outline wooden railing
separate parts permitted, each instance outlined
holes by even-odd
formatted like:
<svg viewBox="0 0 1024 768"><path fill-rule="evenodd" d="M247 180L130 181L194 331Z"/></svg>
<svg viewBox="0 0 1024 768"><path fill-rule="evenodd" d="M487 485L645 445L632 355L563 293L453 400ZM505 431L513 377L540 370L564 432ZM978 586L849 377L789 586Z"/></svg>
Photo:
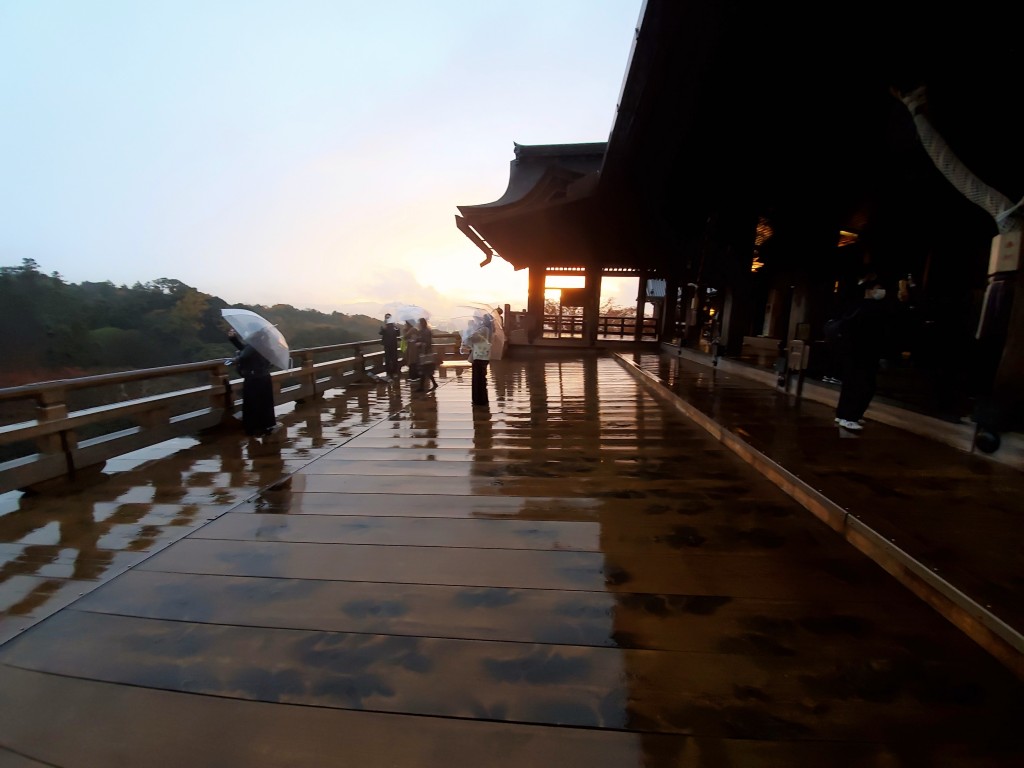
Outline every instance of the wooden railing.
<svg viewBox="0 0 1024 768"><path fill-rule="evenodd" d="M565 315L549 314L544 316L543 326L545 338L583 338L583 318L579 315ZM633 316L601 315L598 319L597 336L602 339L634 339L637 318ZM642 339L653 340L657 339L657 326L655 318L641 318Z"/></svg>
<svg viewBox="0 0 1024 768"><path fill-rule="evenodd" d="M58 478L73 478L80 472L103 465L108 459L176 437L198 433L231 419L238 405L239 379L232 377L233 369L222 359L37 383L0 390L0 408L8 415L0 426L0 492L30 488ZM374 383L373 376L383 370L383 351L379 340L352 342L292 351L293 368L272 373L275 404L320 397L328 389ZM443 356L450 356L458 346L454 340L437 333L434 347ZM182 386L184 380L195 385Z"/></svg>

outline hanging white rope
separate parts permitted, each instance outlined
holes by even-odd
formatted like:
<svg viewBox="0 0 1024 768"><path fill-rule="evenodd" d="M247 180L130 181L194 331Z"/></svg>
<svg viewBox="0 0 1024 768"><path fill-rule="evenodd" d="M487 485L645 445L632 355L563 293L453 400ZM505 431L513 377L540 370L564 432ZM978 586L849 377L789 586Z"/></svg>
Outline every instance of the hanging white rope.
<svg viewBox="0 0 1024 768"><path fill-rule="evenodd" d="M898 94L901 100L911 112L923 147L939 170L968 200L984 209L993 217L1001 233L1024 230L1024 213L1020 212L1023 199L1015 204L1004 195L987 184L973 174L955 154L928 119L926 112L926 89L922 86L906 94Z"/></svg>

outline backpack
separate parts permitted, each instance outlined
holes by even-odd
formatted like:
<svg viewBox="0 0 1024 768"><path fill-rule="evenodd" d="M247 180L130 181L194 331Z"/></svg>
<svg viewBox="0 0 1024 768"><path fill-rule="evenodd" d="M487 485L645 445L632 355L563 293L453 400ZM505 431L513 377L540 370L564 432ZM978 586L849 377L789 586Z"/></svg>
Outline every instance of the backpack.
<svg viewBox="0 0 1024 768"><path fill-rule="evenodd" d="M471 343L472 357L475 360L489 360L491 355L491 343L485 339L483 340L475 341Z"/></svg>

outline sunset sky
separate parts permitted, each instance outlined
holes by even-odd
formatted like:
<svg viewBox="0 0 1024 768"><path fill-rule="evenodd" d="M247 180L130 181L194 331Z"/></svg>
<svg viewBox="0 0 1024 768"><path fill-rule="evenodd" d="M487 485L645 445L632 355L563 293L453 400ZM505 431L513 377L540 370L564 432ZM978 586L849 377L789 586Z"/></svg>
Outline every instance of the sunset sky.
<svg viewBox="0 0 1024 768"><path fill-rule="evenodd" d="M482 253L455 227L456 205L492 202L505 191L514 142L532 144L607 140L643 0L451 0L392 2L212 0L4 0L0 8L0 266L14 266L27 257L71 282L109 280L120 285L171 277L231 302L287 304L330 312L402 301L422 305L440 315L463 300L526 305L526 274L497 259L481 270Z"/></svg>

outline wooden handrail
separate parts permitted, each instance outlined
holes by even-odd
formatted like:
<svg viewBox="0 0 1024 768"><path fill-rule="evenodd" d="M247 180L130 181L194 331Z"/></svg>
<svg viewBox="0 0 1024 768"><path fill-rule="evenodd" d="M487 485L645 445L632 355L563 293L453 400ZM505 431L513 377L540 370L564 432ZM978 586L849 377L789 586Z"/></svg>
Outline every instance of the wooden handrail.
<svg viewBox="0 0 1024 768"><path fill-rule="evenodd" d="M225 366L224 357L219 359L197 362L80 377L75 378L46 381L6 388L0 388L0 401L7 400L34 398L39 394L55 390L73 390L106 385L212 370ZM293 358L305 353L320 354L345 349L351 349L382 344L379 339L343 343L319 347L298 349L291 351Z"/></svg>
<svg viewBox="0 0 1024 768"><path fill-rule="evenodd" d="M220 359L34 383L0 389L0 402L34 401L36 418L11 424L0 424L0 446L6 454L0 466L0 492L33 486L62 477L72 476L85 467L103 465L107 459L175 437L200 432L231 418L238 403L235 396L240 379L230 377L233 369ZM318 397L331 388L373 381L367 373L383 369L383 352L379 338L293 350L292 356L302 360L302 366L272 373L276 404ZM208 383L69 411L67 398L70 392L205 372L209 375ZM314 356L350 350L353 355L313 364ZM78 432L87 426L101 433L82 441ZM27 453L22 446L34 444L37 453ZM137 426L124 429L125 421Z"/></svg>
<svg viewBox="0 0 1024 768"><path fill-rule="evenodd" d="M231 419L239 402L235 395L241 379L230 377L233 369L222 359L49 381L0 389L0 401L34 400L36 418L11 424L0 424L0 448L8 454L0 464L0 492L31 487L62 477L71 477L84 468L102 466L108 459L178 436L197 433ZM327 389L373 383L372 373L383 371L384 353L379 338L293 350L291 354L301 365L272 373L275 404L320 397ZM205 372L209 374L208 383L69 411L67 400L68 392ZM445 352L457 347L457 335L435 334L435 347ZM349 350L353 355L314 363L314 356ZM99 434L80 440L80 430L87 427L101 430ZM35 444L36 453L28 453L22 446ZM125 428L125 421L136 426Z"/></svg>

